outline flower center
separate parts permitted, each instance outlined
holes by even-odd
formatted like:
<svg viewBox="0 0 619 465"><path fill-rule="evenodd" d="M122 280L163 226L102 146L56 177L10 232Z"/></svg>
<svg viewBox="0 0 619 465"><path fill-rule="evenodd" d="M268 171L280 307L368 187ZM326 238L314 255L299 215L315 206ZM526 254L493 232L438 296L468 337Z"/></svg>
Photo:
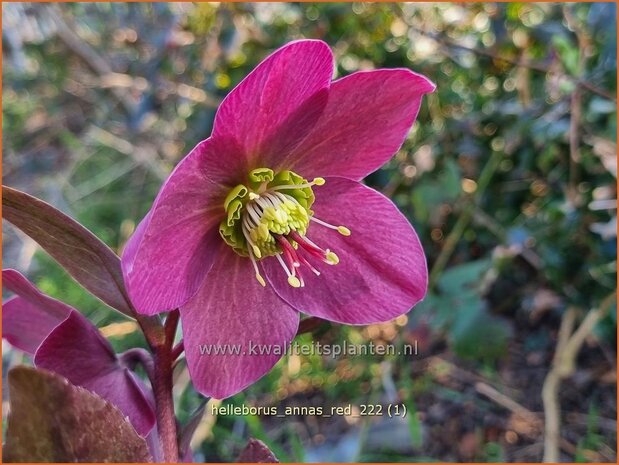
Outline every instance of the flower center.
<svg viewBox="0 0 619 465"><path fill-rule="evenodd" d="M320 273L307 258L312 257L330 265L336 265L339 261L338 256L328 248L324 249L312 242L306 235L311 222L336 231L345 236L350 236L350 230L343 226L335 226L314 217L311 207L314 201L314 194L311 187L324 185L324 178L315 178L311 183L292 171L282 171L276 174L270 168L258 168L249 173L247 183L238 185L229 192L224 202L226 216L220 224L219 230L223 239L239 255L249 257L254 267L257 279L263 287L267 285L260 273L257 262L267 257L275 256L288 278L288 283L294 287L304 287L304 281L300 271L303 266L319 276Z"/></svg>

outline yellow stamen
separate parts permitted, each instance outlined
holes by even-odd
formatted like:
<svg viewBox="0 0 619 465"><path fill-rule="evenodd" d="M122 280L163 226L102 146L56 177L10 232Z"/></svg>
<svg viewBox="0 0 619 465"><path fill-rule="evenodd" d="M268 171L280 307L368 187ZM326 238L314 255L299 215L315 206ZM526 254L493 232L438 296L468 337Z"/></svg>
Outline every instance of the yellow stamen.
<svg viewBox="0 0 619 465"><path fill-rule="evenodd" d="M257 280L263 287L266 287L266 283L262 276L258 273L257 272L255 276Z"/></svg>
<svg viewBox="0 0 619 465"><path fill-rule="evenodd" d="M318 186L321 186L325 184L326 182L327 181L323 178L319 177L313 179L312 183Z"/></svg>
<svg viewBox="0 0 619 465"><path fill-rule="evenodd" d="M297 288L301 287L301 284L298 278L294 276L290 276L289 275L288 280L289 285L295 288Z"/></svg>
<svg viewBox="0 0 619 465"><path fill-rule="evenodd" d="M260 198L260 195L257 194L253 192L249 192L249 198L250 200L254 200Z"/></svg>
<svg viewBox="0 0 619 465"><path fill-rule="evenodd" d="M262 256L260 249L255 245L252 245L252 249L254 254L257 259L260 259Z"/></svg>
<svg viewBox="0 0 619 465"><path fill-rule="evenodd" d="M351 235L351 231L347 228L343 226L338 226L337 229L340 234L344 236L349 236Z"/></svg>
<svg viewBox="0 0 619 465"><path fill-rule="evenodd" d="M333 265L337 265L339 262L339 258L334 252L330 251L327 248L326 254L325 256L328 263Z"/></svg>

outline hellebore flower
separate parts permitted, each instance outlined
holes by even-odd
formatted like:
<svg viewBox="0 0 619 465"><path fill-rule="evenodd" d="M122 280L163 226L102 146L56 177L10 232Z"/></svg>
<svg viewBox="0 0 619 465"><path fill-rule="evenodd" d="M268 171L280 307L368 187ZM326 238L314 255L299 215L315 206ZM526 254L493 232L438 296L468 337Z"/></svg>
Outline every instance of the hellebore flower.
<svg viewBox="0 0 619 465"><path fill-rule="evenodd" d="M117 407L129 420L140 435L145 436L154 428L155 416L152 403L142 382L120 363L108 341L104 338L93 324L74 308L42 293L20 273L12 269L2 270L2 286L17 295L3 303L2 316L3 337L15 347L33 356L35 366L55 372L63 376L75 385L80 386L97 394Z"/></svg>
<svg viewBox="0 0 619 465"><path fill-rule="evenodd" d="M358 182L381 166L399 149L417 116L422 97L436 88L429 80L406 69L383 69L356 73L332 82L333 58L329 47L321 41L305 40L290 43L271 54L225 98L217 112L211 137L198 144L178 165L163 186L152 207L128 243L122 256L123 271L130 296L138 311L150 315L179 307L188 366L197 390L216 399L233 395L265 374L275 364L297 332L300 312L344 324L365 324L388 321L406 312L426 295L427 269L424 253L414 229L388 198Z"/></svg>

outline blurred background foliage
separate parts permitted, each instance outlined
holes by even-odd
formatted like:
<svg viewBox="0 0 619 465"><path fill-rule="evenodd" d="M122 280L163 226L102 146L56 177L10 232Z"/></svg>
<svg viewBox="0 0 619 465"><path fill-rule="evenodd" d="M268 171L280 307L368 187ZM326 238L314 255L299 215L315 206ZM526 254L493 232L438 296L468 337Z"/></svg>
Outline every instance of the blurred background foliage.
<svg viewBox="0 0 619 465"><path fill-rule="evenodd" d="M286 356L266 378L222 404L265 406L349 405L403 403L409 408L407 418L296 415L285 420L263 416L213 416L208 408L193 440L197 460L232 461L249 435L263 439L283 461L539 461L543 451L542 383L551 366L561 318L569 308L581 318L616 289L616 5L611 3L567 4L212 3L73 3L56 5L3 3L3 182L40 197L74 216L118 252L149 207L169 171L196 143L209 135L218 102L266 55L289 40L316 37L328 42L336 55L338 76L373 67L406 67L432 78L438 91L427 97L408 139L392 161L365 181L392 198L415 226L423 242L431 272L431 294L411 313L387 324L356 328L325 324L300 341L418 345L417 355L378 357ZM616 313L613 305L587 338L572 375L563 382L559 395L562 422L561 459L569 461L616 461ZM118 350L144 343L133 325L86 293L29 240L3 224L3 265L25 271L44 291L76 306L100 326ZM181 423L204 402L192 389L185 366L180 365L175 392ZM4 346L3 368L24 362L22 356Z"/></svg>

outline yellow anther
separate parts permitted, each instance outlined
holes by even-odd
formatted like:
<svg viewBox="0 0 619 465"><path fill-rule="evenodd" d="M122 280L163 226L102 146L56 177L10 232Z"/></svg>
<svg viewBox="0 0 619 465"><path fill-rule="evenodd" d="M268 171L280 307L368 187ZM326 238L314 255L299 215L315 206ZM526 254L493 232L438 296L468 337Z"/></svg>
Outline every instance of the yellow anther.
<svg viewBox="0 0 619 465"><path fill-rule="evenodd" d="M260 249L255 245L252 245L252 249L255 257L258 259L260 259L262 256Z"/></svg>
<svg viewBox="0 0 619 465"><path fill-rule="evenodd" d="M258 226L257 235L260 239L262 241L266 241L268 238L270 234L267 224L261 223Z"/></svg>
<svg viewBox="0 0 619 465"><path fill-rule="evenodd" d="M349 236L351 235L351 231L347 228L343 226L338 226L337 229L340 234L344 236Z"/></svg>
<svg viewBox="0 0 619 465"><path fill-rule="evenodd" d="M327 181L323 178L319 177L313 179L312 183L318 186L321 186L325 184L326 182Z"/></svg>
<svg viewBox="0 0 619 465"><path fill-rule="evenodd" d="M253 192L249 192L249 199L251 200L255 200L259 198L261 196Z"/></svg>
<svg viewBox="0 0 619 465"><path fill-rule="evenodd" d="M289 218L287 213L282 209L277 209L275 212L276 218L279 223L283 225L287 223L288 219Z"/></svg>
<svg viewBox="0 0 619 465"><path fill-rule="evenodd" d="M256 242L258 238L258 230L254 229L253 229L249 231L249 233L250 239L254 242Z"/></svg>
<svg viewBox="0 0 619 465"><path fill-rule="evenodd" d="M330 251L327 248L326 254L325 256L328 263L333 265L337 265L339 262L339 258L334 252Z"/></svg>
<svg viewBox="0 0 619 465"><path fill-rule="evenodd" d="M298 278L294 276L290 276L289 275L288 280L289 285L295 288L297 288L301 287L301 284Z"/></svg>
<svg viewBox="0 0 619 465"><path fill-rule="evenodd" d="M256 276L257 281L264 287L266 287L266 283L262 276L260 274L256 273L255 278Z"/></svg>
<svg viewBox="0 0 619 465"><path fill-rule="evenodd" d="M276 219L276 210L272 207L267 207L265 210L264 208L263 217L269 220L273 220Z"/></svg>

